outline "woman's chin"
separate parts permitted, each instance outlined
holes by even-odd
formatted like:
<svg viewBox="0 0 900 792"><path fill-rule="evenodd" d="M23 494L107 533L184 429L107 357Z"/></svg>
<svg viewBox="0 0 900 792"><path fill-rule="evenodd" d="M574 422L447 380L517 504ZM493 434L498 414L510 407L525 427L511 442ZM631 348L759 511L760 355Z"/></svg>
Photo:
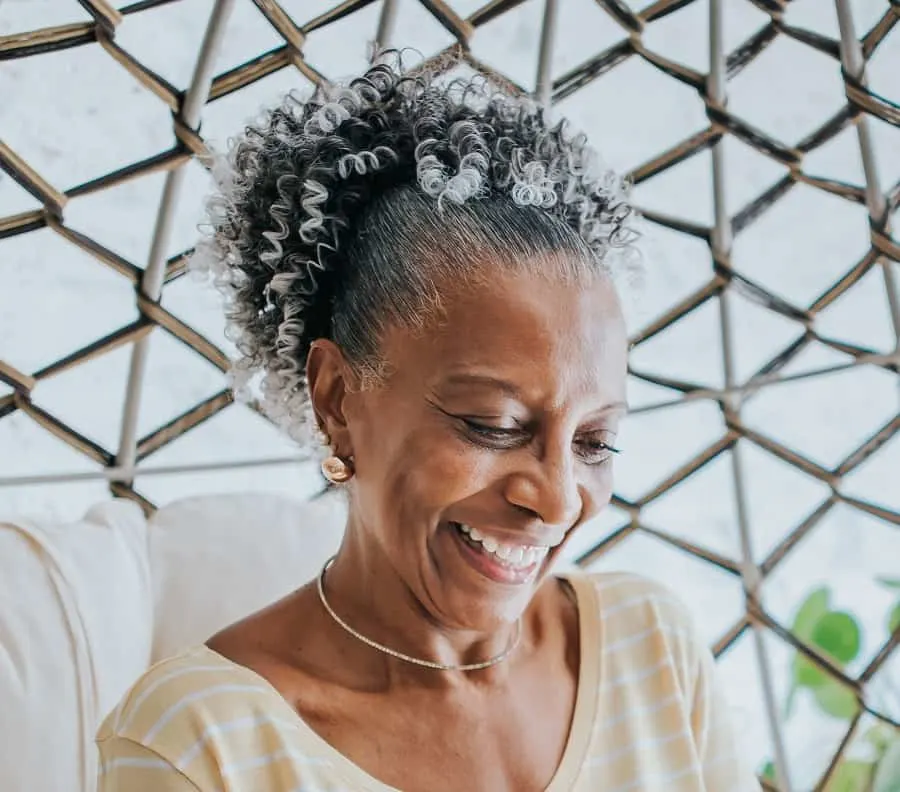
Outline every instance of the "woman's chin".
<svg viewBox="0 0 900 792"><path fill-rule="evenodd" d="M438 607L444 618L458 628L480 632L490 632L515 621L524 613L546 573L548 559L544 558L523 569L489 558L465 542L457 529L450 524L441 525L430 551L438 576L438 587L442 602Z"/></svg>

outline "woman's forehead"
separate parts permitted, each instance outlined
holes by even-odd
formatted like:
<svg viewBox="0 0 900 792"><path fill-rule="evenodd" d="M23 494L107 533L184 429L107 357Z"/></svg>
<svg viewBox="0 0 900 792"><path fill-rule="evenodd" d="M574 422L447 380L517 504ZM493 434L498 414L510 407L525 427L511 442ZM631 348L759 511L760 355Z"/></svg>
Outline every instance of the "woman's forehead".
<svg viewBox="0 0 900 792"><path fill-rule="evenodd" d="M543 278L519 275L503 276L489 284L453 293L443 306L442 319L420 334L390 333L384 350L397 374L405 371L431 388L444 391L491 390L510 396L553 392L607 397L618 401L624 388L627 347L624 324L613 285L600 278L589 284L556 283Z"/></svg>

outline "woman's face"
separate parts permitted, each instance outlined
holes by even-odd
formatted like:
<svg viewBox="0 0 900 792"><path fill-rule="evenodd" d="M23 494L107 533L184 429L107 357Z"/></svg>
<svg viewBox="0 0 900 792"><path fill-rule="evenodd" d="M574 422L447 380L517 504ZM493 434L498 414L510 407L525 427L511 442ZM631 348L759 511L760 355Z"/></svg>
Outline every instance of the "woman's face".
<svg viewBox="0 0 900 792"><path fill-rule="evenodd" d="M573 530L608 504L612 488L612 459L618 424L624 412L627 344L624 323L614 289L606 279L580 289L527 275L510 275L478 288L445 296L445 320L424 334L393 329L382 343L388 370L385 386L344 395L344 419L355 466L350 526L368 546L367 558L387 574L397 574L435 621L449 628L488 629L519 617Z"/></svg>

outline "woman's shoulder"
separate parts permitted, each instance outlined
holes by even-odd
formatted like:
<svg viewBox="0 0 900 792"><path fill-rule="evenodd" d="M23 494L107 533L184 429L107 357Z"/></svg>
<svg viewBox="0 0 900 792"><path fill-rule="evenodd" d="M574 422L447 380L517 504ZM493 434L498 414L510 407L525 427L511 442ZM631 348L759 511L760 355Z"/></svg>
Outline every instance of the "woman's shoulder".
<svg viewBox="0 0 900 792"><path fill-rule="evenodd" d="M689 627L693 622L690 612L679 595L669 586L655 579L636 573L621 571L584 572L584 574L596 592L601 616L609 622L621 615L631 621L642 616Z"/></svg>
<svg viewBox="0 0 900 792"><path fill-rule="evenodd" d="M98 743L116 736L147 747L166 746L173 750L195 740L205 731L219 724L247 718L282 720L290 726L293 711L286 702L266 680L248 668L239 665L205 646L197 646L154 665L135 682L115 709L106 718L97 735Z"/></svg>
<svg viewBox="0 0 900 792"><path fill-rule="evenodd" d="M575 577L592 591L593 600L599 622L599 628L607 647L619 647L630 652L657 650L664 647L678 664L692 665L704 648L698 634L696 620L679 595L667 585L645 576L628 572L577 572Z"/></svg>
<svg viewBox="0 0 900 792"><path fill-rule="evenodd" d="M600 616L606 622L625 620L633 624L635 619L646 618L682 625L687 628L693 627L693 617L678 593L666 584L644 575L625 571L590 571L578 569L566 572L561 576L578 586L590 588Z"/></svg>

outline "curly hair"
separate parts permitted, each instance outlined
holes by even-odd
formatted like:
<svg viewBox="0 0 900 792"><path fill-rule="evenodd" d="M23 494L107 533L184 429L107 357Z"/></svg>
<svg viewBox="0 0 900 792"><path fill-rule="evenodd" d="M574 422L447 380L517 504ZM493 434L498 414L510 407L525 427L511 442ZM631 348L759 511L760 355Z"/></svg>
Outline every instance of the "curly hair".
<svg viewBox="0 0 900 792"><path fill-rule="evenodd" d="M208 203L208 233L194 252L193 269L212 273L226 297L229 337L240 351L231 376L237 394L260 372L262 408L295 439L308 440L310 424L304 364L312 341L325 337L337 343L366 381L380 377L378 345L385 326L421 328L439 306L446 285L492 277L486 264L573 276L613 270L611 253L632 249L633 214L622 179L602 168L583 135L569 133L565 124L550 125L540 107L527 98L508 96L479 78L442 84L434 75L405 76L398 66L382 62L345 86L320 86L306 102L291 94L231 144L229 154L213 170L219 188Z"/></svg>

